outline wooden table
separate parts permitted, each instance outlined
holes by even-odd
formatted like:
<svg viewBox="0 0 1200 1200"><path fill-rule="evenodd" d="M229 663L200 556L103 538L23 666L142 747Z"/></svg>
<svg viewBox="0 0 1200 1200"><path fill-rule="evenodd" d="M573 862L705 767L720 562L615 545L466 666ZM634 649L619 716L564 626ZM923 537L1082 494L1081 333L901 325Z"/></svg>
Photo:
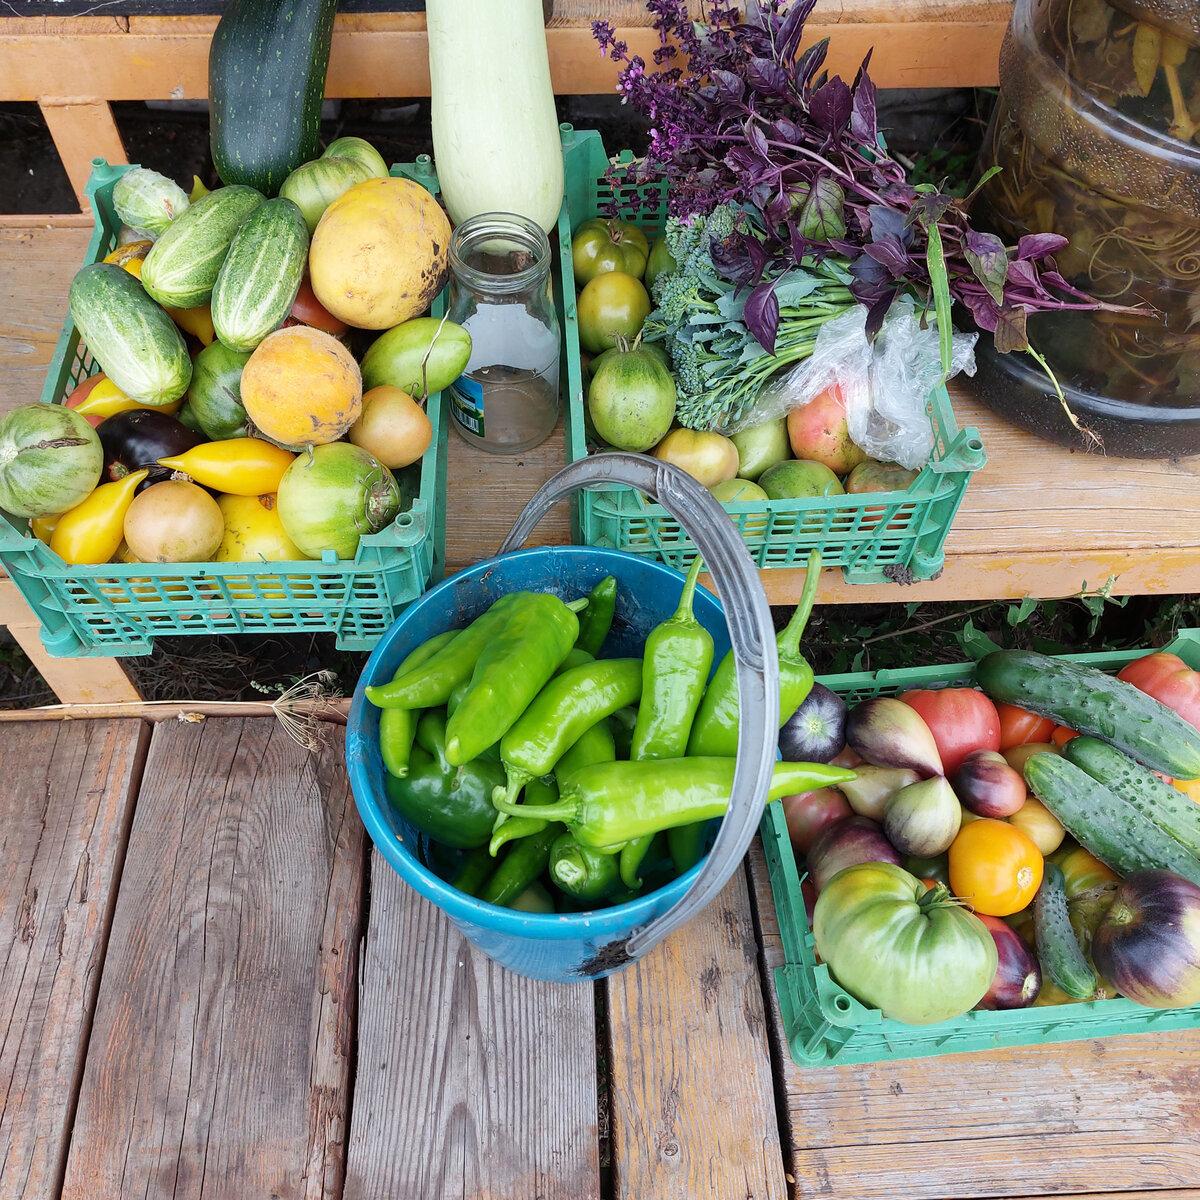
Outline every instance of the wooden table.
<svg viewBox="0 0 1200 1200"><path fill-rule="evenodd" d="M1200 1031L1168 1033L812 1071L793 1066L782 1041L771 972L782 956L759 844L716 902L635 966L601 983L543 984L508 974L473 948L368 845L348 789L337 727L320 753L302 751L272 718L188 720L0 720L0 793L5 799L0 869L0 1154L4 1200L267 1200L695 1200L1028 1198L1062 1192L1098 1200L1200 1197Z"/></svg>

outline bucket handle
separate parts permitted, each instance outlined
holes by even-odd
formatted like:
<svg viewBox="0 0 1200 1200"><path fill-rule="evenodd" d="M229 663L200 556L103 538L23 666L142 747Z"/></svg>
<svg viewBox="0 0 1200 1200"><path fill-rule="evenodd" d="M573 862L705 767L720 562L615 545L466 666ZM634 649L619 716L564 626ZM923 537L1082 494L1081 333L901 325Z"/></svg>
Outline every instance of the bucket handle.
<svg viewBox="0 0 1200 1200"><path fill-rule="evenodd" d="M590 486L612 482L636 488L676 518L694 542L722 600L735 659L740 720L731 800L709 855L688 890L672 907L652 922L605 946L580 970L584 975L610 970L639 958L715 899L740 864L759 825L776 758L779 693L778 662L773 621L760 578L739 533L716 498L681 468L649 456L613 451L577 460L555 473L532 496L498 551L502 554L518 549L549 510L564 497Z"/></svg>

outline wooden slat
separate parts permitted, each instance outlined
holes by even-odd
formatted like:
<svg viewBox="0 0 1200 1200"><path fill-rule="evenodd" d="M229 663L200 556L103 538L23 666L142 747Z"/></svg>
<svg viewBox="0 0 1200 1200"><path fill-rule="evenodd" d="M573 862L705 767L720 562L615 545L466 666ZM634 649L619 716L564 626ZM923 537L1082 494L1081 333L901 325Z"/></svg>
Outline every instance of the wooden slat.
<svg viewBox="0 0 1200 1200"><path fill-rule="evenodd" d="M58 1195L73 1111L136 787L148 734L143 723L127 720L48 725L13 724L0 730L0 795L3 805L0 845L0 1092L0 1191L10 1200L50 1200Z"/></svg>
<svg viewBox="0 0 1200 1200"><path fill-rule="evenodd" d="M465 940L444 914L408 887L376 850L371 863L371 910L362 970L358 1060L344 1200L599 1200L594 986L586 983L563 985L530 980L504 970Z"/></svg>
<svg viewBox="0 0 1200 1200"><path fill-rule="evenodd" d="M776 1000L767 1010L786 1103L797 1195L809 1200L933 1200L1087 1193L1090 1200L1132 1200L1163 1188L1162 1199L1194 1200L1200 1180L1200 1110L1195 1099L1200 1029L815 1070L796 1067L787 1052ZM764 858L756 839L748 858L767 978L784 958Z"/></svg>
<svg viewBox="0 0 1200 1200"><path fill-rule="evenodd" d="M739 869L717 900L638 963L606 980L611 1034L610 1095L614 1173L618 1200L693 1200L697 1197L742 1197L757 1200L788 1195L779 1137L756 946L744 874Z"/></svg>
<svg viewBox="0 0 1200 1200"><path fill-rule="evenodd" d="M127 162L125 149L107 99L82 102L57 101L41 97L39 107L75 191L81 211L91 212L86 190L93 157L103 157L113 163Z"/></svg>
<svg viewBox="0 0 1200 1200"><path fill-rule="evenodd" d="M78 1107L63 1193L66 1200L104 1200L136 1196L188 1198L265 1197L316 1200L340 1195L354 1025L356 965L365 866L364 833L349 795L339 735L312 757L293 743L274 719L224 720L155 726L127 854Z"/></svg>

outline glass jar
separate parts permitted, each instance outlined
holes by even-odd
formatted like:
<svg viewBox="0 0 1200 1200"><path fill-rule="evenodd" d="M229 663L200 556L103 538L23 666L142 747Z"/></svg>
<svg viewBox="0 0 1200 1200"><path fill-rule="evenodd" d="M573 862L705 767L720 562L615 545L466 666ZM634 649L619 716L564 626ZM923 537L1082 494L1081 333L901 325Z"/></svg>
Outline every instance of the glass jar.
<svg viewBox="0 0 1200 1200"><path fill-rule="evenodd" d="M472 350L465 370L450 388L451 413L457 430L470 443L493 453L517 453L541 443L554 429L560 410L559 379L560 334L550 279L551 251L547 236L538 224L514 213L484 213L468 219L455 229L448 249L451 269L449 319L463 326L471 334Z"/></svg>
<svg viewBox="0 0 1200 1200"><path fill-rule="evenodd" d="M1095 297L1122 306L1144 305L1142 313L1094 312L1045 313L1028 319L1029 342L1045 357L1062 386L1071 410L1111 454L1149 458L1200 452L1200 144L1200 59L1194 9L1130 0L1018 0L1000 56L1001 91L980 159L981 172L996 164L1002 169L983 187L972 215L1011 244L1028 233L1055 232L1071 241L1055 258L1062 276ZM1037 365L1021 354L998 355L988 339L980 339L975 390L990 408L1043 436L1084 449L1096 448L1094 441L1074 428Z"/></svg>

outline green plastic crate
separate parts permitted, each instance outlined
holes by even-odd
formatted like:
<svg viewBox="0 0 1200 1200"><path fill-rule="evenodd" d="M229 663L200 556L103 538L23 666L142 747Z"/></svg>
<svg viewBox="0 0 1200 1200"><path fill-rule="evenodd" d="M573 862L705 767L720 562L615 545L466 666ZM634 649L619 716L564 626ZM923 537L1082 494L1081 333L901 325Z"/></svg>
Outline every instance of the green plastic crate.
<svg viewBox="0 0 1200 1200"><path fill-rule="evenodd" d="M812 549L820 549L824 566L841 566L849 583L909 582L933 578L944 566L943 545L972 473L984 465L986 458L977 428L958 428L946 389L939 386L928 399L936 439L932 458L908 490L848 496L724 505L758 567L802 567ZM570 245L572 232L584 220L596 217L615 194L605 174L610 162L599 133L562 127L567 200L558 225L567 366L566 448L570 461L585 457L584 395ZM651 556L685 571L695 555L695 547L681 526L662 506L646 501L641 494L620 484L587 489L575 496L573 512L575 541ZM637 216L638 225L651 234L660 232L666 203L660 200L655 220L642 215L635 202L644 189L632 187L616 190L617 211ZM617 161L633 161L627 151Z"/></svg>
<svg viewBox="0 0 1200 1200"><path fill-rule="evenodd" d="M405 606L417 598L442 570L444 559L444 505L447 453L447 423L440 393L429 398L427 410L434 429L431 445L419 463L398 474L406 507L388 528L362 538L354 560L340 560L330 551L320 560L254 565L241 563L68 565L32 534L23 520L0 513L0 562L39 619L41 639L51 654L64 657L145 655L151 651L155 637L244 633L334 632L339 649L370 650ZM100 261L114 247L120 223L112 204L113 184L129 168L97 158L87 188L96 221L84 263ZM60 403L80 381L99 370L68 315L51 361L42 402ZM436 193L436 180L427 162L393 167L392 173L409 175ZM444 312L443 297L433 305L434 316Z"/></svg>
<svg viewBox="0 0 1200 1200"><path fill-rule="evenodd" d="M973 1010L954 1019L927 1026L905 1025L856 1000L836 983L823 963L818 965L801 892L801 874L789 840L782 805L779 801L769 804L760 827L786 962L775 971L776 990L791 1057L800 1066L817 1067L913 1058L940 1054L1042 1044L1200 1026L1200 1006L1161 1010L1144 1007L1124 998L1000 1011ZM917 688L971 682L975 665L962 664L826 676L819 680L850 702ZM1068 655L1064 658L1114 672L1149 650ZM1166 650L1180 656L1191 667L1200 669L1200 629L1182 630Z"/></svg>

